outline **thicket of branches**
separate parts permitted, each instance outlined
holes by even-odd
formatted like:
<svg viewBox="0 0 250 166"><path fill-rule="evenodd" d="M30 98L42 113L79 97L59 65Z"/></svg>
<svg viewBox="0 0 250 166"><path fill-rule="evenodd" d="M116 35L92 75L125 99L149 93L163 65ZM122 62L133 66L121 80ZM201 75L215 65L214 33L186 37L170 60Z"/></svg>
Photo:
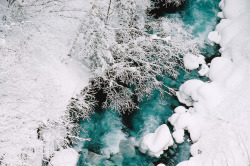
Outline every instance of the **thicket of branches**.
<svg viewBox="0 0 250 166"><path fill-rule="evenodd" d="M167 7L167 5L172 4L178 7L179 6L186 1L184 0L151 0L156 3L160 3Z"/></svg>
<svg viewBox="0 0 250 166"><path fill-rule="evenodd" d="M88 87L84 89L78 97L72 100L68 110L76 117L81 118L88 118L93 111L95 105L96 97L100 99L103 108L109 108L117 111L122 114L127 111L131 111L137 108L137 102L142 101L144 97L149 98L154 90L158 90L162 93L171 93L172 90L164 86L160 80L167 74L177 78L178 73L177 69L182 67L181 55L191 53L195 55L199 54L197 44L189 33L183 29L182 23L177 20L164 18L155 20L147 15L146 10L151 7L150 1L134 0L126 0L122 1L116 0L109 0L103 1L95 0L91 10L88 15L84 19L74 46L70 55L71 56L80 60L84 63L91 69L93 76ZM87 103L91 103L91 107L87 107Z"/></svg>

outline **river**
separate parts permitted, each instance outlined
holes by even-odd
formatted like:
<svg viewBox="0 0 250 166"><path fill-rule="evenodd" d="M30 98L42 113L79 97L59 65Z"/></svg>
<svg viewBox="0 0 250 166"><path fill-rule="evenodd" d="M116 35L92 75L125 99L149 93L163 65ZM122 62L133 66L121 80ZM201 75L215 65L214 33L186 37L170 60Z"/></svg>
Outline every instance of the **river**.
<svg viewBox="0 0 250 166"><path fill-rule="evenodd" d="M162 163L168 166L174 166L181 162L190 158L190 154L189 149L191 144L189 141L189 136L187 132L185 135L185 142L181 144L175 144L166 151L164 153L160 158L154 158L142 153L138 149L138 144L145 133L153 132L159 126L164 123L168 125L172 132L172 127L167 120L173 113L174 108L181 105L175 96L171 96L167 94L162 98L160 97L159 92L155 91L153 96L149 100L145 99L142 103L139 104L141 110L137 110L132 113L121 116L117 113L110 110L105 110L97 109L89 121L82 121L81 124L82 128L88 132L81 132L80 135L83 138L91 138L91 141L80 142L75 148L80 151L81 155L78 164L79 166L88 165L124 165L128 166L145 165L155 165ZM184 22L186 28L192 31L193 36L199 40L201 45L200 50L202 55L206 57L206 62L209 63L214 56L219 56L217 45L211 45L207 38L208 33L214 29L218 21L217 14L219 11L219 0L186 0L184 6L176 11L165 12L163 17L177 18ZM164 79L164 84L173 88L178 89L181 84L190 79L196 78L206 81L207 77L201 77L197 74L197 70L193 70L188 73L180 69L178 78L176 79L166 76Z"/></svg>

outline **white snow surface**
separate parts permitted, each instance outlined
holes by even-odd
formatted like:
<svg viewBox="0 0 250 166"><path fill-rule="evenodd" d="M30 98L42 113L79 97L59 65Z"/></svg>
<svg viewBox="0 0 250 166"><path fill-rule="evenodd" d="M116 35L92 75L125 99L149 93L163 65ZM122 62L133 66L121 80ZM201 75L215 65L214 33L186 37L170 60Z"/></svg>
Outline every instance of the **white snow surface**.
<svg viewBox="0 0 250 166"><path fill-rule="evenodd" d="M165 166L165 164L161 164L163 163L156 165L158 166Z"/></svg>
<svg viewBox="0 0 250 166"><path fill-rule="evenodd" d="M64 149L57 152L55 152L55 156L52 158L50 162L51 166L76 166L78 161L79 156L78 151L77 153L74 149L70 148L67 148L69 149Z"/></svg>
<svg viewBox="0 0 250 166"><path fill-rule="evenodd" d="M188 54L184 55L183 59L185 68L190 69L188 70L193 70L198 68L200 64L205 64L204 56L200 55L198 56L191 54Z"/></svg>
<svg viewBox="0 0 250 166"><path fill-rule="evenodd" d="M185 68L191 70L197 69L201 66L200 70L198 72L199 75L202 76L207 76L207 75L209 68L205 62L205 57L203 55L199 55L197 56L189 53L189 54L184 55L183 60Z"/></svg>
<svg viewBox="0 0 250 166"><path fill-rule="evenodd" d="M49 1L50 0L40 1L30 0L28 5L23 3L22 11L17 7L6 8L3 4L0 4L0 17L7 15L7 21L0 21L0 27L3 31L0 34L0 128L0 156L1 164L16 165L41 165L41 161L42 157L50 158L53 154L55 150L65 147L66 127L60 126L55 124L63 124L62 118L65 114L66 107L69 101L74 94L79 93L82 88L87 85L88 80L90 76L88 70L79 62L69 57L68 55L81 23L81 18L86 14L85 10L90 7L89 3L78 0ZM16 13L15 18L11 18L10 9ZM43 128L39 132L38 128Z"/></svg>
<svg viewBox="0 0 250 166"><path fill-rule="evenodd" d="M179 129L173 132L173 136L176 142L179 143L183 143L184 141L184 130L183 129Z"/></svg>
<svg viewBox="0 0 250 166"><path fill-rule="evenodd" d="M198 80L191 80L184 83L177 94L180 101L190 107L188 110L183 107L178 107L173 116L169 118L170 123L174 125L174 129L177 133L181 129L187 130L190 134L193 144L190 149L192 156L188 161L181 162L178 166L250 166L250 103L250 33L250 0L223 0L220 4L221 9L224 17L216 27L214 33L210 33L210 39L215 42L219 43L221 47L220 51L222 56L212 60L208 75L210 82L202 82Z"/></svg>
<svg viewBox="0 0 250 166"><path fill-rule="evenodd" d="M148 154L151 156L156 157L160 157L161 154L163 154L163 151L168 149L168 147L173 145L173 141L172 136L168 127L166 124L162 124L164 125L159 126L154 133L150 133L144 136L142 140L139 148L142 153L146 153L148 150Z"/></svg>
<svg viewBox="0 0 250 166"><path fill-rule="evenodd" d="M220 37L219 32L215 31L213 31L209 33L208 38L210 40L216 43L216 44L220 44L219 43L221 39L221 35Z"/></svg>

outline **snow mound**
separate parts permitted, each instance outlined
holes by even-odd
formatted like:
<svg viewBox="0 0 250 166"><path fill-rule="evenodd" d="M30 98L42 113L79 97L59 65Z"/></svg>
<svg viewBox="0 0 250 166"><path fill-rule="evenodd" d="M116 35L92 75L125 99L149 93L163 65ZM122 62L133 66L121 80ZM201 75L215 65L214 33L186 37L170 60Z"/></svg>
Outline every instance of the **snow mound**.
<svg viewBox="0 0 250 166"><path fill-rule="evenodd" d="M68 149L64 149L57 152L55 152L55 156L52 158L50 162L51 166L76 166L78 161L79 156L77 152L74 149L70 148Z"/></svg>
<svg viewBox="0 0 250 166"><path fill-rule="evenodd" d="M167 125L166 124L162 124L164 125L159 126L154 133L150 133L144 136L140 145L140 150L142 153L146 153L148 151L149 156L160 157L161 154L163 154L163 151L168 149L168 147L173 145L173 140L169 129Z"/></svg>
<svg viewBox="0 0 250 166"><path fill-rule="evenodd" d="M202 118L201 113L197 112L191 106L189 109L185 109L185 112L184 109L185 108L179 108L183 106L180 106L175 109L181 110L179 109L184 110L181 112L177 112L174 114L168 119L170 123L174 126L174 131L173 136L177 143L182 143L184 140L184 130L188 130L190 134L190 136L193 142L195 142L199 139L201 134L200 132L203 125L204 124L200 123L203 119Z"/></svg>
<svg viewBox="0 0 250 166"><path fill-rule="evenodd" d="M177 143L183 143L184 141L184 130L182 129L180 129L178 130L174 132L173 131L173 136L174 138Z"/></svg>
<svg viewBox="0 0 250 166"><path fill-rule="evenodd" d="M200 64L205 64L204 56L200 55L198 56L191 54L188 54L184 55L183 59L185 68L190 69L188 70L193 70L198 68Z"/></svg>
<svg viewBox="0 0 250 166"><path fill-rule="evenodd" d="M208 39L216 43L216 44L220 44L219 43L221 39L221 37L219 33L220 32L215 31L211 32L210 32L208 36Z"/></svg>
<svg viewBox="0 0 250 166"><path fill-rule="evenodd" d="M198 93L197 95L197 89L200 87L205 83L203 82L202 81L193 79L194 80L189 80L185 82L185 83L180 86L179 90L180 91L176 93L177 96L179 101L182 103L187 105L188 106L192 106L195 100L197 101L199 97L197 97Z"/></svg>

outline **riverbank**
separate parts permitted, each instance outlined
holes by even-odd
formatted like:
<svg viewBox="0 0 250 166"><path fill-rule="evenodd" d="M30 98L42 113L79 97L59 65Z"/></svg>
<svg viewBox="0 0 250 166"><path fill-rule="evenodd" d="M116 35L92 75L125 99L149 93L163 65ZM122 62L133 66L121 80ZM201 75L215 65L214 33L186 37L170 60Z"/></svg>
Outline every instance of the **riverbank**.
<svg viewBox="0 0 250 166"><path fill-rule="evenodd" d="M90 4L75 0L77 1L29 1L29 3L18 1L8 8L8 1L0 1L0 15L1 19L0 26L0 89L1 93L0 112L0 165L42 165L42 159L49 159L53 156L55 151L67 147L67 129L69 125L65 119L67 106L71 97L78 93L88 84L89 72L81 63L69 57L68 55L80 26L82 18L90 8ZM47 164L45 160L43 164Z"/></svg>
<svg viewBox="0 0 250 166"><path fill-rule="evenodd" d="M204 82L197 80L186 81L180 88L178 95L179 100L188 106L188 110L182 107L183 111L178 111L181 107L177 108L175 114L170 118L170 122L174 125L176 131L186 129L190 134L193 144L191 150L192 157L187 161L182 162L177 166L186 166L190 165L195 166L207 166L214 165L218 166L231 165L235 165L248 166L250 162L250 143L249 139L250 135L250 102L250 72L249 60L250 56L250 37L249 33L250 29L250 13L249 9L250 5L249 1L224 0L220 2L220 8L223 10L217 15L222 18L220 22L216 27L215 31L210 33L209 37L213 42L217 43L221 46L220 50L221 56L213 59L210 65L208 76L211 82Z"/></svg>

